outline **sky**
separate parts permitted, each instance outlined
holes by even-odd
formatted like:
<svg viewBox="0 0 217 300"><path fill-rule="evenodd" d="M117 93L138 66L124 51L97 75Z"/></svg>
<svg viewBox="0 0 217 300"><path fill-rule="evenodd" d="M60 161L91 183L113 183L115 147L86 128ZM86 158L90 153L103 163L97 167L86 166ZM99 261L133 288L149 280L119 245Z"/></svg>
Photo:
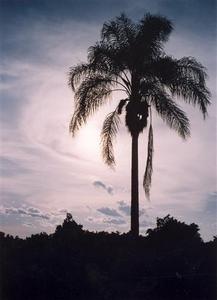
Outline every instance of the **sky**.
<svg viewBox="0 0 217 300"><path fill-rule="evenodd" d="M0 113L1 117L0 141L1 145L0 164L0 230L4 232L22 237L41 232L54 233L56 225L61 224L67 212L71 213L75 221L83 225L85 229L96 231L100 230L126 232L130 229L130 157L131 145L130 136L123 124L115 142L116 167L113 171L103 163L100 151L100 132L104 118L110 112L121 95L116 93L111 101L96 113L74 138L70 136L68 128L73 112L73 94L68 85L68 73L70 67L86 60L88 47L94 44L100 37L100 33L103 23L119 15L123 11L136 22L146 13L164 15L174 23L174 29L169 40L165 46L165 51L174 57L193 56L206 67L208 75L207 84L212 94L208 117L205 121L197 108L188 106L179 98L179 104L186 112L191 121L191 137L184 141L172 131L154 114L153 118L154 134L154 169L151 193L151 201L147 201L142 187L143 174L145 170L147 131L141 135L139 141L140 217L140 231L143 235L148 228L155 226L157 217L163 217L169 214L179 220L189 224L194 222L199 225L202 238L206 241L216 235L217 218L216 133L216 52L217 48L216 35L216 2L212 0L142 0L61 0L0 0L0 77Z"/></svg>

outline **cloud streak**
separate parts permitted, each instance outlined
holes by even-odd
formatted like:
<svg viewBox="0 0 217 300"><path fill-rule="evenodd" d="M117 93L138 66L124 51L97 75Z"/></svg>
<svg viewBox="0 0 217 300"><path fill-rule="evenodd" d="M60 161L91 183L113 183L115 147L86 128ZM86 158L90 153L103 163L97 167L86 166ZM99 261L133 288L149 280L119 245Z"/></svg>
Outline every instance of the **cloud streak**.
<svg viewBox="0 0 217 300"><path fill-rule="evenodd" d="M107 191L108 194L113 195L114 191L112 187L110 186L108 186L101 181L94 181L93 184L96 188L101 188L106 191Z"/></svg>
<svg viewBox="0 0 217 300"><path fill-rule="evenodd" d="M115 225L125 225L126 223L126 221L122 219L108 219L104 220L104 223Z"/></svg>
<svg viewBox="0 0 217 300"><path fill-rule="evenodd" d="M9 215L18 215L16 214L23 216L28 216L33 217L40 218L48 220L50 219L50 216L48 214L44 214L39 211L38 209L30 207L30 208L25 209L11 208L5 208L4 212Z"/></svg>
<svg viewBox="0 0 217 300"><path fill-rule="evenodd" d="M105 215L106 215L114 217L121 217L121 215L117 212L118 211L112 208L107 207L103 207L96 210Z"/></svg>

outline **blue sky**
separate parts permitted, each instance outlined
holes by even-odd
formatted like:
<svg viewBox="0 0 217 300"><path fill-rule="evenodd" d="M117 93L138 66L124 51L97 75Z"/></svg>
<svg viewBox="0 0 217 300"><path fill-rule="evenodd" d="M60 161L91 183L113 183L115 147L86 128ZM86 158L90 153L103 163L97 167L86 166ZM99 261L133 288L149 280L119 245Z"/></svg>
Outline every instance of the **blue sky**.
<svg viewBox="0 0 217 300"><path fill-rule="evenodd" d="M129 227L130 179L130 136L122 127L115 146L117 165L115 172L103 165L99 147L99 135L104 117L112 108L112 103L103 108L73 140L68 133L68 126L73 110L73 95L67 84L67 75L70 67L86 59L87 49L99 39L100 30L104 22L124 12L136 21L146 12L163 14L174 22L174 30L166 47L167 53L179 58L185 56L194 56L207 68L208 78L208 86L212 94L212 104L209 109L209 116L205 123L199 111L180 102L191 120L191 138L184 142L171 131L154 115L155 144L153 184L151 202L146 201L142 188L140 188L140 217L142 234L155 223L155 218L169 214L188 223L196 222L200 227L202 236L205 240L211 239L216 232L216 93L216 1L177 0L179 1L163 0L154 1L126 0L53 1L49 0L0 0L1 6L0 24L1 40L1 72L0 92L1 104L1 176L0 231L23 236L42 231L51 232L63 220L67 211L71 212L74 218L89 230L128 231ZM140 139L140 175L141 183L145 165L146 143L147 136L145 132Z"/></svg>

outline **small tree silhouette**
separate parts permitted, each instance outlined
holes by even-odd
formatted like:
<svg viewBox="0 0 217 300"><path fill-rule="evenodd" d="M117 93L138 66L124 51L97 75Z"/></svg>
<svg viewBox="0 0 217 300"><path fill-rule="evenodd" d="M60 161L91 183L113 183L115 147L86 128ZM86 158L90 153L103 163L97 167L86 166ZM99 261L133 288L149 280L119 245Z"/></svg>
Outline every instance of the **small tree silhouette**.
<svg viewBox="0 0 217 300"><path fill-rule="evenodd" d="M68 213L67 213L62 225L58 225L56 228L55 234L63 236L67 238L67 237L80 235L83 231L83 229L82 231L83 226L76 223L73 219L72 214Z"/></svg>
<svg viewBox="0 0 217 300"><path fill-rule="evenodd" d="M193 223L189 225L183 222L181 222L177 220L169 215L168 215L163 218L157 218L157 224L156 228L147 230L148 238L150 240L157 245L161 244L167 247L168 245L174 247L177 245L184 245L189 246L189 244L196 243L200 243L203 241L202 240L199 233L199 229L198 225Z"/></svg>

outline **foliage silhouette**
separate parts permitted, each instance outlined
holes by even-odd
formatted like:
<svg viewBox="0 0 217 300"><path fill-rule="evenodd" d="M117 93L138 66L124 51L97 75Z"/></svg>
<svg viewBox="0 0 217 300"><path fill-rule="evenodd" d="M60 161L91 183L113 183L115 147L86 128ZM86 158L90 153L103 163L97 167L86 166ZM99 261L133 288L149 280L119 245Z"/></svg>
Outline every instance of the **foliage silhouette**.
<svg viewBox="0 0 217 300"><path fill-rule="evenodd" d="M164 218L157 218L157 227L153 229L148 229L147 232L149 240L153 242L155 244L160 244L164 247L167 247L167 245L164 245L164 241L167 241L178 247L180 243L182 245L186 245L189 246L193 244L191 243L198 244L201 242L201 238L199 234L198 233L199 229L197 225L193 223L187 226L184 222L180 222L176 220L168 215Z"/></svg>
<svg viewBox="0 0 217 300"><path fill-rule="evenodd" d="M153 149L153 135L151 111L152 107L168 126L175 130L184 139L190 135L189 120L182 109L175 102L176 97L181 98L188 103L198 106L205 118L210 95L205 83L206 74L203 66L192 57L184 57L179 60L165 54L163 47L173 28L172 23L163 16L146 14L137 24L123 14L118 17L104 24L101 33L101 40L88 49L88 62L79 64L71 68L69 82L75 94L75 110L70 125L70 131L74 136L77 131L99 107L104 104L112 93L118 91L124 92L127 97L118 101L116 109L107 116L104 122L101 135L102 155L105 162L110 166L114 166L115 162L113 147L113 139L116 135L121 121L120 115L125 114L125 123L132 137L131 197L131 233L137 237L139 233L139 202L138 179L138 140L139 136L149 123L147 158L143 184L147 198L149 198L153 165L152 167Z"/></svg>
<svg viewBox="0 0 217 300"><path fill-rule="evenodd" d="M79 225L73 220L71 215L67 215L62 225L57 226L56 231L49 235L45 233L36 234L24 240L0 233L1 257L1 300L8 300L58 300L74 299L79 300L93 299L108 300L139 300L143 299L150 300L197 300L216 300L216 254L217 246L216 239L205 244L200 237L198 225L194 224L188 225L169 216L157 220L157 227L147 231L147 235L134 239L128 234L124 234L101 232L95 233L83 230L81 225Z"/></svg>

